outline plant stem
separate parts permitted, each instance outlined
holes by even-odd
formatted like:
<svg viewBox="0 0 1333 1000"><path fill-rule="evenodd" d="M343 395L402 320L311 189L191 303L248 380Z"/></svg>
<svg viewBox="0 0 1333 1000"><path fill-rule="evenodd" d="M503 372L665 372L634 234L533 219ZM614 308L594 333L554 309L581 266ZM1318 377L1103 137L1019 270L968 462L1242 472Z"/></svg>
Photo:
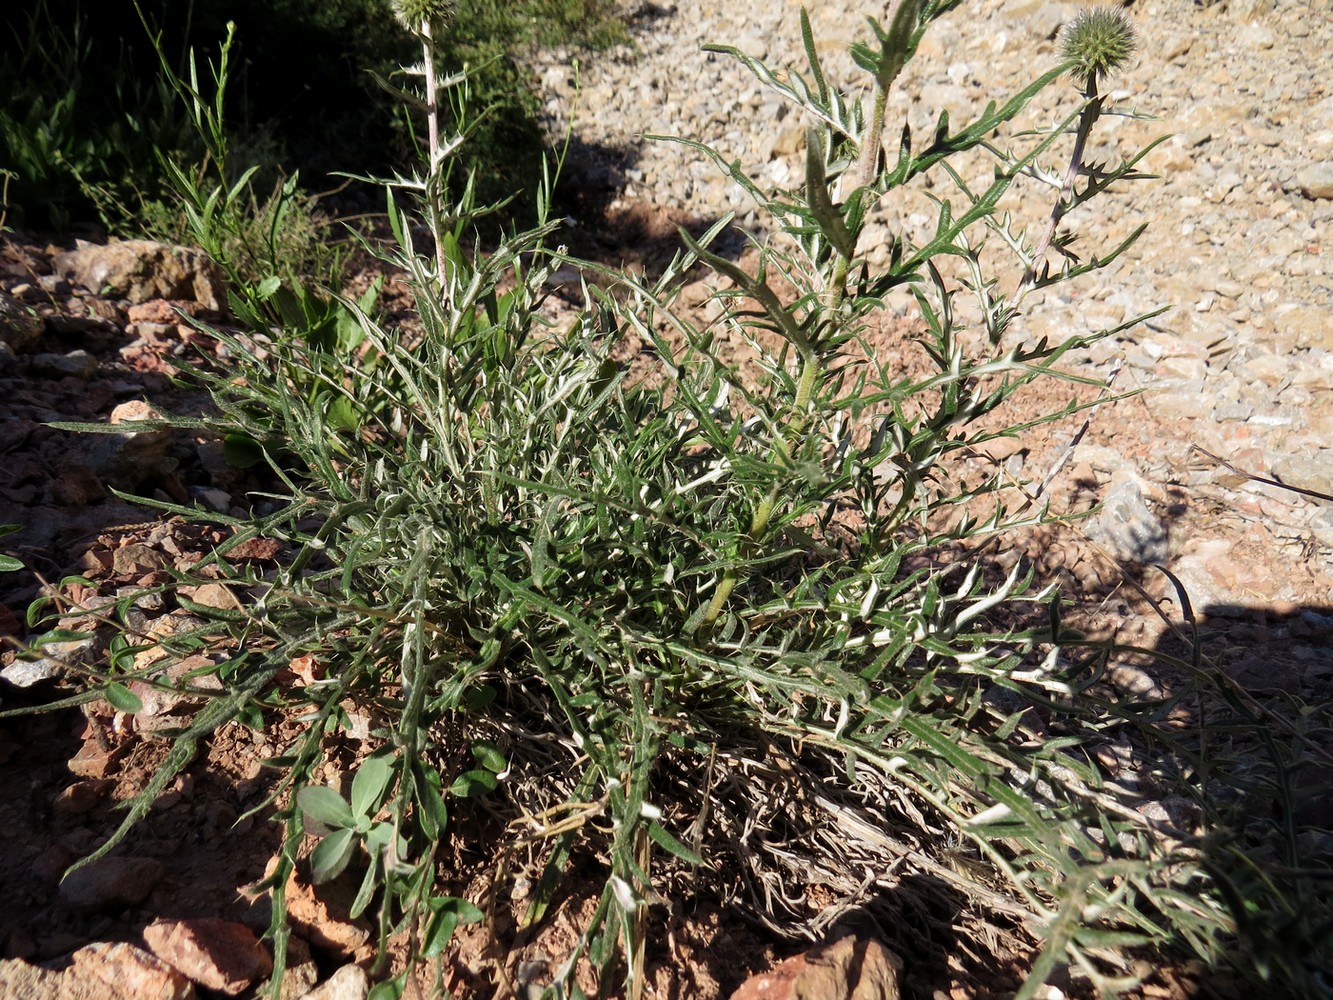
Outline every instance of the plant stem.
<svg viewBox="0 0 1333 1000"><path fill-rule="evenodd" d="M442 296L448 296L448 268L442 236L443 224L441 181L439 172L442 165L440 153L438 96L433 29L429 18L423 18L420 28L423 52L423 67L425 74L429 162L426 181L426 197L432 232L435 236L435 251L437 274Z"/></svg>
<svg viewBox="0 0 1333 1000"><path fill-rule="evenodd" d="M1089 74L1083 93L1086 103L1080 114L1074 146L1059 197L1053 207L1045 230L1007 305L1007 312L1013 313L1021 300L1037 279L1039 269L1045 261L1059 225L1072 206L1077 178L1082 170L1087 141L1093 126L1100 117L1105 98L1099 94L1095 74Z"/></svg>

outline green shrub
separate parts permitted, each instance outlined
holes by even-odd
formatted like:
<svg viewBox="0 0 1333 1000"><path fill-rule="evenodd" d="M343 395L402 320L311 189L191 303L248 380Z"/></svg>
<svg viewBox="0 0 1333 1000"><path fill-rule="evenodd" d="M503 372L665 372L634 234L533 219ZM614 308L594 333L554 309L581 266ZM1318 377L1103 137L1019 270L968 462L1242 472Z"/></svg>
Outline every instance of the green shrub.
<svg viewBox="0 0 1333 1000"><path fill-rule="evenodd" d="M804 803L838 829L825 848L859 874L862 859L940 874L1043 940L1021 998L1066 964L1108 995L1133 988L1133 954L1191 953L1218 961L1241 914L1273 913L1279 869L1256 863L1241 882L1212 795L1231 767L1177 709L1193 690L1231 699L1229 688L1185 685L1168 701L1124 697L1103 682L1115 649L1064 626L1060 599L1016 567L1005 575L959 544L1049 517L1040 503L1010 509L997 479L960 487L944 473L961 452L1032 425L1003 422L1008 402L1037 379L1066 378L1061 359L1105 334L1023 343L1012 328L1030 291L1074 280L1116 258L1139 234L1095 257L1048 262L1068 211L1131 179L1144 152L1091 169L1080 156L1108 101L1100 88L1118 49L1075 33L1057 65L960 128L943 115L930 135L901 131L881 161L887 95L931 22L957 2L909 0L852 55L873 81L868 105L830 87L803 18L808 68L787 77L726 48L811 120L803 188L769 194L707 147L688 142L745 188L777 224L750 271L709 250L728 220L693 240L656 282L602 272L570 328L553 328L539 310L558 266L598 270L555 247L547 183L533 193L540 224L480 252L469 238L481 219L474 186L445 183L459 131L440 130L423 173L393 186L388 208L398 246L385 259L410 278L421 328L405 332L377 320L368 301L308 297L278 273L238 292L250 330L227 339L239 368L208 380L223 415L189 425L243 441L282 485L273 513L240 519L157 505L234 528L234 536L178 582L222 581L248 601L230 612L176 597L207 624L162 643L176 656L205 644L229 650L217 694L178 737L166 764L132 806L122 834L218 724L300 711L307 730L272 763L285 775L274 801L288 835L272 884L279 972L284 942L282 892L308 830L322 837L311 860L321 876L353 866L362 879L354 910L378 915L381 941L406 932L416 959L439 957L459 922L480 916L438 865L458 812L480 795L531 821L499 849L498 881L524 848L542 857L526 919L540 920L576 850L602 860L605 885L595 912L556 974L559 995L582 996L574 970L585 961L603 994L641 995L649 911L670 868L762 865L764 828L741 844L734 822L760 822L797 774L809 776ZM924 243L898 233L886 268L872 271L860 245L868 210L934 171L937 223ZM684 274L700 263L725 280L719 322L758 351L764 376L749 380L675 301ZM386 719L345 800L314 782L329 740L348 727L349 699ZM914 294L927 373L907 376L864 341L889 292ZM227 555L256 536L290 542L291 559L267 577ZM1061 119L1047 129L1011 130L1036 96L1072 74ZM1027 182L1058 193L1048 218L1026 225L996 205ZM1107 780L1094 752L1121 741L1145 762L1137 792ZM161 666L134 672L118 654L96 688L131 711L130 678L166 684ZM1198 824L1157 820L1140 797L1189 799L1206 819ZM951 164L968 152L994 157L993 181L972 191ZM298 688L275 680L297 658L319 659L328 675ZM651 378L628 372L612 359L641 341L655 360ZM416 251L409 203L431 228L435 253ZM975 852L960 874L933 860L961 843ZM1306 982L1298 964L1268 963L1267 973L1290 984ZM1008 296L997 292L997 258L1015 273ZM1120 14L1097 30L1129 43ZM401 992L406 970L379 986L376 998ZM981 319L970 329L957 318L966 299ZM417 34L429 56L438 24Z"/></svg>

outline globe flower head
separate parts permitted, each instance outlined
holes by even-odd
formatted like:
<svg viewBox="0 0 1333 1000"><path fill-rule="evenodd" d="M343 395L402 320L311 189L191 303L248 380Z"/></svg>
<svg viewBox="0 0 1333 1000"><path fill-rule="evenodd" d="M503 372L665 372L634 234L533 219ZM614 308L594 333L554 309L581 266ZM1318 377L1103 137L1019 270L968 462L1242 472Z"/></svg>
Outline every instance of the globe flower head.
<svg viewBox="0 0 1333 1000"><path fill-rule="evenodd" d="M1061 47L1062 57L1075 63L1074 71L1085 83L1090 90L1094 88L1097 80L1118 70L1129 60L1137 44L1136 32L1128 15L1116 8L1085 8L1077 14L1066 28Z"/></svg>
<svg viewBox="0 0 1333 1000"><path fill-rule="evenodd" d="M394 12L408 30L417 31L424 21L436 24L447 22L454 15L456 4L455 0L394 0L393 5Z"/></svg>

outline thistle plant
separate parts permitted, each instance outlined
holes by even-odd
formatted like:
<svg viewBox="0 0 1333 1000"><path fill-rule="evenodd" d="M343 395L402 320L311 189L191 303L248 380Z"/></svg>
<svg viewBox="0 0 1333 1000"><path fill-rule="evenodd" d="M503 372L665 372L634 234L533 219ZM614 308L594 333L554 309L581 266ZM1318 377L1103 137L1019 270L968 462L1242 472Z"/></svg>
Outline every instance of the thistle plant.
<svg viewBox="0 0 1333 1000"><path fill-rule="evenodd" d="M420 960L436 960L455 924L501 906L517 865L533 865L522 923L540 923L576 854L603 865L604 888L575 948L554 967L546 995L642 995L653 906L692 869L707 868L715 891L783 934L813 934L826 916L755 886L812 876L839 893L835 915L864 901L867 864L888 908L905 869L974 897L1040 942L1022 998L1065 965L1109 995L1133 986L1133 953L1181 947L1212 959L1233 918L1203 860L1203 833L1144 814L1138 794L1207 795L1193 775L1207 755L1162 721L1174 705L1127 700L1105 683L1115 649L1064 626L1062 600L1021 565L999 573L975 543L1052 516L1042 504L1012 503L998 476L964 488L947 475L952 462L989 440L1033 425L1002 420L1007 403L1037 379L1089 380L1062 369L1064 359L1114 330L1025 343L1017 332L1027 291L1075 280L1117 258L1142 232L1085 262L1056 233L1071 208L1138 178L1144 148L1111 165L1084 165L1087 139L1109 107L1099 85L1129 54L1133 39L1119 14L1093 13L1075 20L1058 63L959 127L945 111L925 137L888 119L889 96L930 25L962 0L907 0L851 54L869 79L868 100L843 94L824 73L808 18L801 16L806 67L782 71L721 45L808 121L803 185L771 192L700 141L675 139L721 167L775 223L749 270L711 249L729 218L693 239L654 282L578 260L553 243L549 185L539 193L537 225L477 251L466 237L481 213L468 188L446 208L439 178L462 135L432 143L425 178L398 182L388 210L397 246L381 253L415 289L420 327L404 332L374 316L369 302L337 299L356 327L357 349L328 357L301 337L270 337L262 354L224 330L239 370L209 376L222 415L194 426L254 441L277 484L270 514L246 518L206 515L235 534L179 582L219 579L250 601L227 613L179 600L231 654L224 689L185 731L131 821L212 728L243 713L299 712L306 730L274 763L285 775L271 800L288 835L270 884L281 968L284 884L309 847L307 821L323 824L312 861L321 875L364 863L361 904L378 915L381 945L401 934L413 959L377 989L396 997ZM460 813L481 795L511 820L485 897L465 903L438 861ZM869 220L929 174L949 190L925 239L894 233L886 268L872 268L864 249ZM352 780L351 803L313 781L333 737L350 728L348 704L377 713L379 747ZM896 288L911 291L927 373L913 376L869 347L867 332ZM720 329L700 324L677 303L683 277L700 265L722 278ZM559 329L542 314L553 271L581 267L588 279L576 321ZM1072 73L1078 86L1054 125L1017 128L1036 96ZM437 113L431 43L440 5L403 5L423 42L427 116ZM256 536L282 540L291 557L264 577L228 553ZM1056 194L1047 222L1025 224L998 206L1022 185ZM1123 739L1139 757L1137 794L1104 774L1099 752ZM764 375L744 378L718 333L754 346ZM285 665L312 656L329 667L317 684L281 683ZM654 377L633 376L612 360L626 344L645 344ZM957 164L967 156L991 160L990 184L972 191ZM431 226L435 252L418 254L412 239L413 210ZM791 852L813 842L824 849L793 869ZM1016 286L1002 295L996 249Z"/></svg>

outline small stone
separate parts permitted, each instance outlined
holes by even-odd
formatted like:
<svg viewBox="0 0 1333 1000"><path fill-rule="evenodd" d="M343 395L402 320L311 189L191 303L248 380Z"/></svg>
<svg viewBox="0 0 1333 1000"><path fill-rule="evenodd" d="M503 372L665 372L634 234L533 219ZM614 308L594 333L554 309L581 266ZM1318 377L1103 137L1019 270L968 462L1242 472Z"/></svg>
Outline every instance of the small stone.
<svg viewBox="0 0 1333 1000"><path fill-rule="evenodd" d="M223 583L210 583L194 587L183 586L177 589L180 595L202 606L225 610L235 610L241 607L240 602L231 589Z"/></svg>
<svg viewBox="0 0 1333 1000"><path fill-rule="evenodd" d="M51 971L29 963L21 959L0 959L0 996L7 1000L26 1000L32 998L62 999L70 996L68 982L64 973ZM100 994L85 994L87 1000L121 1000L120 995L107 992Z"/></svg>
<svg viewBox="0 0 1333 1000"><path fill-rule="evenodd" d="M285 967L283 974L280 995L280 1000L298 1000L314 989L318 981L318 969L307 943L298 936L293 935L288 938Z"/></svg>
<svg viewBox="0 0 1333 1000"><path fill-rule="evenodd" d="M86 665L96 660L106 648L106 639L96 633L83 639L42 643L39 636L31 643L46 655L33 661L18 660L0 670L0 678L18 688L29 688L41 683L64 676L68 666Z"/></svg>
<svg viewBox="0 0 1333 1000"><path fill-rule="evenodd" d="M242 992L254 981L272 971L272 962L266 950L250 929L241 924L217 918L198 918L187 920L157 920L143 930L144 940L155 955L201 986L234 996Z"/></svg>
<svg viewBox="0 0 1333 1000"><path fill-rule="evenodd" d="M1309 199L1333 199L1333 161L1326 161L1317 164L1313 164L1299 171L1296 176L1296 182L1301 191Z"/></svg>
<svg viewBox="0 0 1333 1000"><path fill-rule="evenodd" d="M118 763L129 753L130 746L126 744L111 746L101 746L96 739L90 739L85 742L76 755L67 762L67 767L71 773L81 777L100 779L116 771Z"/></svg>
<svg viewBox="0 0 1333 1000"><path fill-rule="evenodd" d="M1333 351L1333 311L1326 307L1307 305L1298 305L1275 316L1275 331L1279 338L1289 341L1297 348L1318 348Z"/></svg>
<svg viewBox="0 0 1333 1000"><path fill-rule="evenodd" d="M365 1000L369 990L369 980L365 971L356 965L349 964L341 967L324 983L303 996L302 1000Z"/></svg>
<svg viewBox="0 0 1333 1000"><path fill-rule="evenodd" d="M73 859L69 851L62 844L55 843L50 845L33 860L30 871L40 880L53 884L57 884Z"/></svg>
<svg viewBox="0 0 1333 1000"><path fill-rule="evenodd" d="M68 506L85 506L105 498L107 494L105 488L94 472L86 466L76 463L69 463L51 485L51 495L55 502Z"/></svg>
<svg viewBox="0 0 1333 1000"><path fill-rule="evenodd" d="M132 543L116 549L113 553L112 570L119 577L138 577L163 568L168 564L165 556L155 548L141 543Z"/></svg>
<svg viewBox="0 0 1333 1000"><path fill-rule="evenodd" d="M71 956L70 973L82 979L103 984L120 995L148 1000L192 1000L197 995L191 982L177 970L150 953L131 944L99 942L80 949Z"/></svg>
<svg viewBox="0 0 1333 1000"><path fill-rule="evenodd" d="M315 948L343 959L369 958L371 937L370 926L363 918L350 918L349 911L358 887L344 877L316 886L309 884L308 872L303 874L300 867L289 878L285 899L288 916L293 928ZM265 878L272 874L274 862L270 862Z"/></svg>
<svg viewBox="0 0 1333 1000"><path fill-rule="evenodd" d="M1313 456L1285 456L1272 462L1271 469L1274 477L1286 485L1323 494L1327 496L1333 496L1333 451L1325 451Z"/></svg>
<svg viewBox="0 0 1333 1000"><path fill-rule="evenodd" d="M52 378L74 377L80 379L90 379L97 371L98 363L96 358L84 350L75 350L65 354L43 353L35 355L31 362L31 370L33 374L41 377Z"/></svg>
<svg viewBox="0 0 1333 1000"><path fill-rule="evenodd" d="M56 797L53 803L53 810L58 816L72 817L87 813L103 802L116 784L113 780L94 779L76 782L63 789Z"/></svg>
<svg viewBox="0 0 1333 1000"><path fill-rule="evenodd" d="M1165 527L1146 504L1138 477L1131 472L1123 471L1112 475L1111 487L1101 511L1087 522L1085 530L1089 537L1105 545L1117 559L1143 564L1163 562L1168 556L1167 535Z"/></svg>
<svg viewBox="0 0 1333 1000"><path fill-rule="evenodd" d="M1329 553L1333 553L1333 509L1319 511L1310 521L1309 528L1316 542L1327 549Z"/></svg>
<svg viewBox="0 0 1333 1000"><path fill-rule="evenodd" d="M90 913L136 904L145 900L165 874L161 862L148 858L120 857L106 857L73 872L64 879L59 888L60 898L69 909L83 913Z"/></svg>
<svg viewBox="0 0 1333 1000"><path fill-rule="evenodd" d="M120 427L120 431L87 435L82 445L82 460L103 482L127 490L137 489L144 481L163 476L173 471L179 463L169 455L171 432L163 428L136 429L134 424L161 417L149 404L141 400L131 400L116 406L110 413L109 424Z"/></svg>
<svg viewBox="0 0 1333 1000"><path fill-rule="evenodd" d="M1215 394L1211 394L1206 383L1201 380L1192 380L1157 388L1151 388L1144 398L1158 416L1170 420L1198 419L1208 417L1216 403Z"/></svg>

